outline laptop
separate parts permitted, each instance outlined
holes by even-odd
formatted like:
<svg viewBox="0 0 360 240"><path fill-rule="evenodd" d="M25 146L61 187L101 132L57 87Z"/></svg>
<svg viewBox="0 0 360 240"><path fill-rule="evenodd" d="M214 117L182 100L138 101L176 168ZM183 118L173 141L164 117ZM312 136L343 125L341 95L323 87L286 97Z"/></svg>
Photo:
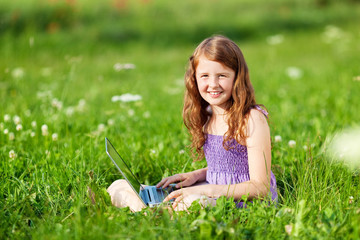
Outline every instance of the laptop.
<svg viewBox="0 0 360 240"><path fill-rule="evenodd" d="M125 179L130 185L134 192L139 198L146 206L153 207L160 205L164 199L170 192L174 190L176 184L171 184L166 188L156 188L156 186L143 186L131 171L127 164L116 150L108 138L105 137L105 142L106 150L107 154Z"/></svg>

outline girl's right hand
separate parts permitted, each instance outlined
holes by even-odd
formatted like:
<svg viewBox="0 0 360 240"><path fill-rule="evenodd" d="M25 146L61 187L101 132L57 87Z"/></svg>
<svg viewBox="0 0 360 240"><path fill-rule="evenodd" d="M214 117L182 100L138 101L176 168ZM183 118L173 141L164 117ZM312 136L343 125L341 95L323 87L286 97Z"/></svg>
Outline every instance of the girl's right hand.
<svg viewBox="0 0 360 240"><path fill-rule="evenodd" d="M175 187L178 188L190 186L197 182L199 179L199 177L197 173L195 172L189 172L187 173L183 173L177 174L163 179L155 186L158 188L163 187L161 188L165 188L170 185L169 184L173 183L177 183Z"/></svg>

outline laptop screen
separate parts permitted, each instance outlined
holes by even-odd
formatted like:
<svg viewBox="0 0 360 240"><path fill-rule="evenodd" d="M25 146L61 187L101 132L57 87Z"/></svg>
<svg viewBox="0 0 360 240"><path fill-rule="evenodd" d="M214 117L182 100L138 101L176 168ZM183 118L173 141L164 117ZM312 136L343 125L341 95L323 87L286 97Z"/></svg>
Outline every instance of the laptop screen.
<svg viewBox="0 0 360 240"><path fill-rule="evenodd" d="M143 188L140 183L131 171L127 165L119 154L115 149L111 143L107 138L105 138L106 148L107 153L118 169L122 174L125 179L129 182L137 193L139 193L141 187L142 190Z"/></svg>

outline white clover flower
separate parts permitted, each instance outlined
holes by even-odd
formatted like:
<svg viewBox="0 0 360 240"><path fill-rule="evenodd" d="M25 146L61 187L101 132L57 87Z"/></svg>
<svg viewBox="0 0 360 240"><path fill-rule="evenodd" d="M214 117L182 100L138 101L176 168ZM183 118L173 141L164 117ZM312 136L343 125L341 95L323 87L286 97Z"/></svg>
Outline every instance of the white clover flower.
<svg viewBox="0 0 360 240"><path fill-rule="evenodd" d="M120 64L122 63L115 63L113 67L116 72L118 72L124 69L125 70L131 69L135 69L137 67L134 64L130 63Z"/></svg>
<svg viewBox="0 0 360 240"><path fill-rule="evenodd" d="M289 225L285 225L285 232L289 235L291 235L293 227L291 224L287 224Z"/></svg>
<svg viewBox="0 0 360 240"><path fill-rule="evenodd" d="M107 123L110 127L111 126L115 124L115 121L112 119L108 119Z"/></svg>
<svg viewBox="0 0 360 240"><path fill-rule="evenodd" d="M32 121L31 124L31 125L34 129L35 127L36 129L37 123L36 121Z"/></svg>
<svg viewBox="0 0 360 240"><path fill-rule="evenodd" d="M65 114L68 116L72 116L74 113L74 107L70 107L72 106L68 107L67 107L65 111Z"/></svg>
<svg viewBox="0 0 360 240"><path fill-rule="evenodd" d="M16 114L13 118L14 123L16 124L20 124L21 122L21 118L18 116Z"/></svg>
<svg viewBox="0 0 360 240"><path fill-rule="evenodd" d="M85 109L86 104L86 100L84 99L80 99L76 108L78 111L83 112Z"/></svg>
<svg viewBox="0 0 360 240"><path fill-rule="evenodd" d="M288 143L289 147L294 148L296 146L296 142L294 140L290 140Z"/></svg>
<svg viewBox="0 0 360 240"><path fill-rule="evenodd" d="M281 142L282 141L282 137L279 135L277 135L274 137L274 141L277 142Z"/></svg>
<svg viewBox="0 0 360 240"><path fill-rule="evenodd" d="M21 131L23 128L21 124L17 124L16 126L16 130L19 131Z"/></svg>
<svg viewBox="0 0 360 240"><path fill-rule="evenodd" d="M98 131L100 132L104 131L106 127L105 124L102 123L98 125Z"/></svg>
<svg viewBox="0 0 360 240"><path fill-rule="evenodd" d="M3 133L6 135L10 132L9 131L8 129L4 129Z"/></svg>
<svg viewBox="0 0 360 240"><path fill-rule="evenodd" d="M135 111L133 109L129 109L128 111L128 115L132 117L133 115L134 117Z"/></svg>
<svg viewBox="0 0 360 240"><path fill-rule="evenodd" d="M12 77L15 79L19 79L24 77L25 73L23 69L23 68L18 67L18 68L13 69L11 73Z"/></svg>
<svg viewBox="0 0 360 240"><path fill-rule="evenodd" d="M9 132L9 140L12 141L15 139L15 134L13 132Z"/></svg>
<svg viewBox="0 0 360 240"><path fill-rule="evenodd" d="M286 70L287 75L292 79L295 79L293 80L301 78L303 75L303 71L300 69L296 67L295 67L291 66L293 67L288 67Z"/></svg>
<svg viewBox="0 0 360 240"><path fill-rule="evenodd" d="M134 64L130 63L126 63L123 65L123 69L135 69L136 67Z"/></svg>
<svg viewBox="0 0 360 240"><path fill-rule="evenodd" d="M306 145L303 146L304 151L307 151L308 150L308 146Z"/></svg>
<svg viewBox="0 0 360 240"><path fill-rule="evenodd" d="M53 133L52 135L52 139L53 141L57 141L58 139L58 134L57 133Z"/></svg>
<svg viewBox="0 0 360 240"><path fill-rule="evenodd" d="M14 150L10 150L9 153L9 158L11 159L15 159L17 155Z"/></svg>
<svg viewBox="0 0 360 240"><path fill-rule="evenodd" d="M119 72L119 70L120 72L123 68L122 64L118 63L115 63L113 67L115 71Z"/></svg>
<svg viewBox="0 0 360 240"><path fill-rule="evenodd" d="M267 39L266 40L269 45L276 45L281 44L284 40L284 36L282 34L278 34L276 35L275 35L267 37Z"/></svg>
<svg viewBox="0 0 360 240"><path fill-rule="evenodd" d="M360 140L360 127L356 127L354 128L349 128L341 131L337 133L332 137L328 138L332 140L328 144L328 149L327 153L328 157L332 160L333 159L342 162L346 163L349 167L360 168L360 150L359 146Z"/></svg>
<svg viewBox="0 0 360 240"><path fill-rule="evenodd" d="M45 124L44 123L41 127L42 134L43 136L47 136L49 134L48 130L48 126Z"/></svg>
<svg viewBox="0 0 360 240"><path fill-rule="evenodd" d="M119 96L116 95L111 98L111 101L114 102L120 101L121 102L131 102L138 101L142 100L142 96L138 95L134 95L129 93L124 93L126 94L123 94Z"/></svg>
<svg viewBox="0 0 360 240"><path fill-rule="evenodd" d="M9 122L11 120L11 116L9 114L5 114L4 117L4 122Z"/></svg>
<svg viewBox="0 0 360 240"><path fill-rule="evenodd" d="M179 152L180 155L183 155L185 152L185 150L181 149Z"/></svg>
<svg viewBox="0 0 360 240"><path fill-rule="evenodd" d="M30 134L30 135L32 138L35 137L36 133L35 135L35 132L32 131Z"/></svg>
<svg viewBox="0 0 360 240"><path fill-rule="evenodd" d="M344 34L343 30L336 26L332 25L329 25L325 27L325 30L322 37L324 42L327 43L332 43L334 41L339 40L343 38L345 34Z"/></svg>
<svg viewBox="0 0 360 240"><path fill-rule="evenodd" d="M143 113L143 117L147 119L150 118L150 114L151 115L149 111L147 111Z"/></svg>
<svg viewBox="0 0 360 240"><path fill-rule="evenodd" d="M352 204L353 202L354 197L353 196L349 196L349 204Z"/></svg>
<svg viewBox="0 0 360 240"><path fill-rule="evenodd" d="M61 110L63 106L63 103L56 98L55 98L53 99L52 100L51 105L55 108L59 110Z"/></svg>
<svg viewBox="0 0 360 240"><path fill-rule="evenodd" d="M156 154L156 150L152 149L150 149L150 153L155 154Z"/></svg>

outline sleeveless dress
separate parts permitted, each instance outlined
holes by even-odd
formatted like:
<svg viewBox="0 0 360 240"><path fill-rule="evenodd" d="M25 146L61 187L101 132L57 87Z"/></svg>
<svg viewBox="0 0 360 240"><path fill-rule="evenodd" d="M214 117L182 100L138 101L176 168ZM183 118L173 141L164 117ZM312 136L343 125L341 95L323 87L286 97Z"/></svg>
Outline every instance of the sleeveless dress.
<svg viewBox="0 0 360 240"><path fill-rule="evenodd" d="M223 144L223 135L218 135L206 134L206 139L203 148L208 168L206 175L206 179L207 183L212 184L224 185L235 184L251 180L250 179L249 173L248 160L247 147L238 143L233 139L230 143L231 148L228 150L224 149ZM271 195L271 199L276 202L278 196L277 191L276 180L274 175L271 171L270 189ZM267 113L263 109L259 109L261 107L256 106L256 108L262 111L266 117ZM238 202L237 205L239 207L244 207L243 202Z"/></svg>

